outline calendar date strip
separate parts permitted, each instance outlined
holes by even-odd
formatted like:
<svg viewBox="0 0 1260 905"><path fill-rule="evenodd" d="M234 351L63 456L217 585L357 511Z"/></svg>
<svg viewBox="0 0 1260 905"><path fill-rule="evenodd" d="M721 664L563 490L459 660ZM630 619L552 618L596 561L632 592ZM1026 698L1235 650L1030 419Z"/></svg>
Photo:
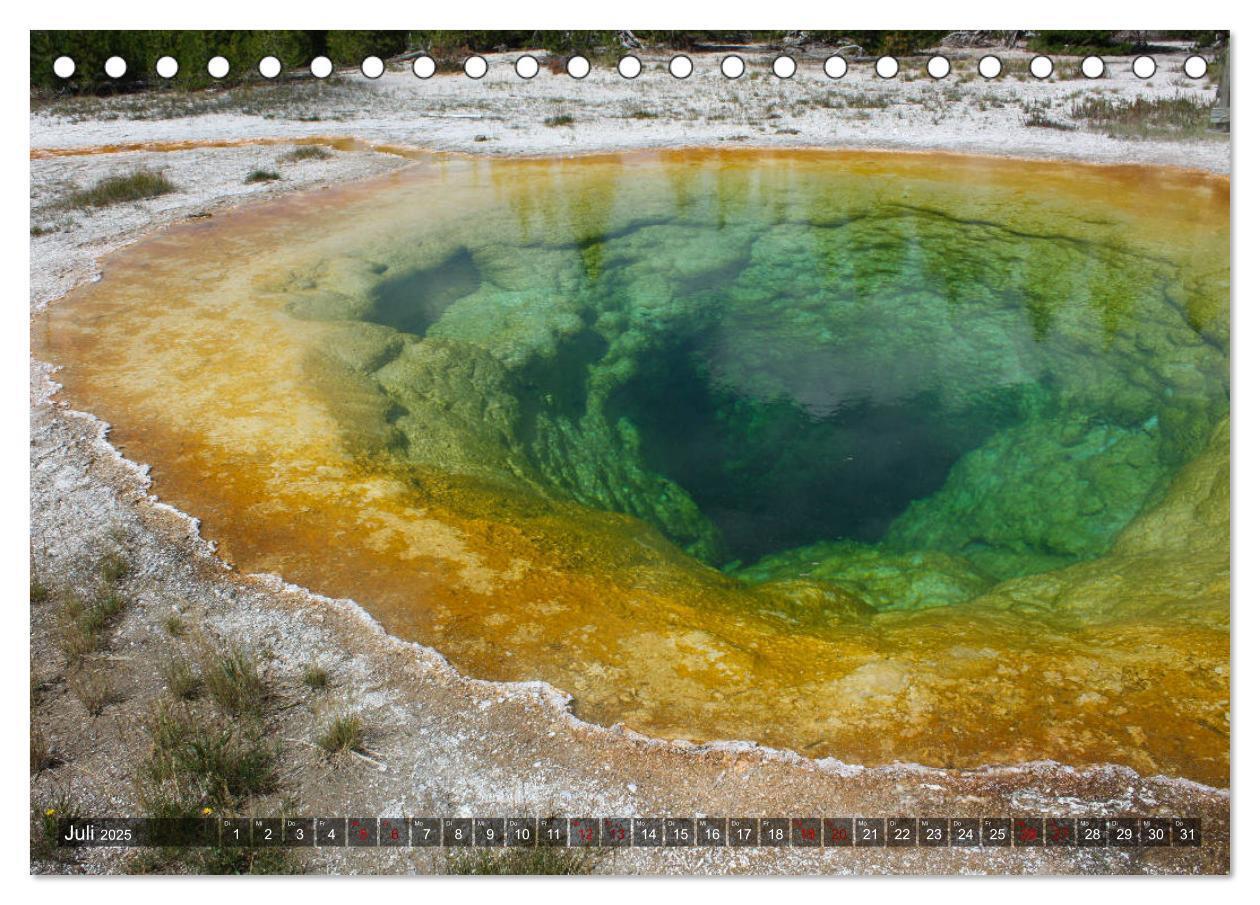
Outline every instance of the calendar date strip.
<svg viewBox="0 0 1260 905"><path fill-rule="evenodd" d="M653 817L343 817L207 818L63 818L58 821L59 847L446 847L596 847L600 848L703 847L878 848L912 847L1007 848L1060 846L1114 848L1200 847L1201 818L1129 817L1060 818L1026 817L849 817L747 818L725 817L681 818Z"/></svg>

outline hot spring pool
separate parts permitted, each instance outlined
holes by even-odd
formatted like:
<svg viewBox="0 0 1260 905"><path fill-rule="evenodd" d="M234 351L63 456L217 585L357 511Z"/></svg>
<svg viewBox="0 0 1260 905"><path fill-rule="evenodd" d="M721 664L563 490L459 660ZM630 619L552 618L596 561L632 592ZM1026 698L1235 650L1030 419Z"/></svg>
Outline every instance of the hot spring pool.
<svg viewBox="0 0 1260 905"><path fill-rule="evenodd" d="M1077 764L1110 762L1224 785L1228 779L1229 407L1228 180L1196 173L924 155L701 151L560 160L479 160L432 156L387 179L255 205L168 230L105 261L104 279L56 303L35 327L35 353L59 365L68 401L111 422L114 441L130 458L153 465L154 493L195 516L229 562L361 603L393 634L430 644L477 677L545 680L573 694L579 716L669 737L738 738L851 761L966 766L1048 759Z"/></svg>

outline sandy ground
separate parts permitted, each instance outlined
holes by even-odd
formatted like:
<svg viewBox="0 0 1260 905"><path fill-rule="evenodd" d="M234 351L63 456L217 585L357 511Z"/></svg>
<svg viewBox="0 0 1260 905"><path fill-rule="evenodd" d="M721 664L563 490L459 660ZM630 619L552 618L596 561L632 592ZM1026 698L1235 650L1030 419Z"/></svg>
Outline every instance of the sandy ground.
<svg viewBox="0 0 1260 905"><path fill-rule="evenodd" d="M283 741L285 790L307 814L798 816L808 815L1027 816L1200 815L1204 821L1203 849L864 849L680 849L612 851L596 862L596 871L614 873L1222 872L1228 870L1229 793L1112 766L1081 770L1051 764L978 771L929 770L912 766L861 768L733 743L703 745L647 739L623 730L586 725L569 714L563 693L540 685L486 683L459 676L437 653L387 637L353 602L318 599L273 577L239 575L215 557L190 520L151 496L144 468L122 460L108 443L106 425L56 402L54 370L36 360L31 363L32 566L52 586L84 583L96 556L120 545L135 565L123 588L132 601L103 654L127 694L92 718L71 692L52 639L53 604L32 604L32 718L63 762L32 777L33 807L68 791L85 814L136 812L132 768L145 742L134 729L162 688L154 663L173 643L161 626L174 611L196 631L258 651L284 704L270 718L269 729ZM937 149L1116 162L1163 163L1228 172L1229 143L1125 140L1024 126L1022 104L1048 99L1051 116L1085 86L1084 81L970 81L951 88L970 96L967 103L935 97L949 87L926 78L883 83L856 66L839 89L822 77L820 60L804 60L796 79L784 84L767 74L730 83L717 73L717 58L697 58L697 74L683 83L650 65L635 83L598 70L582 82L545 72L527 84L512 75L506 58L491 57L491 74L479 83L456 75L420 82L407 71L370 82L354 76L323 87L317 122L304 121L303 85L285 92L293 108L255 116L239 110L169 118L105 118L137 104L132 98L60 116L37 112L31 119L32 149L338 135L368 142L498 154L536 154L719 143ZM31 238L31 306L37 310L99 273L101 257L167 224L269 196L362 178L408 164L403 156L364 149L339 151L330 159L277 164L287 145L32 156L31 224L51 231ZM56 206L67 190L141 166L163 169L181 191L149 201L67 214ZM301 856L313 872L430 872L443 870L446 856L431 850L314 851ZM357 713L367 726L367 755L329 760L311 741L333 713ZM1123 97L1203 90L1179 76L1179 59L1164 60L1151 88L1116 64L1102 87ZM897 95L908 102L853 111L802 105L798 97L836 91ZM67 859L32 861L32 870L106 872L124 869L117 851L99 850ZM330 670L331 688L316 696L303 689L297 676L311 662ZM243 175L256 167L281 169L282 181L246 186ZM576 118L572 126L546 127L542 121L564 111ZM1012 99L991 108L977 98L990 95Z"/></svg>

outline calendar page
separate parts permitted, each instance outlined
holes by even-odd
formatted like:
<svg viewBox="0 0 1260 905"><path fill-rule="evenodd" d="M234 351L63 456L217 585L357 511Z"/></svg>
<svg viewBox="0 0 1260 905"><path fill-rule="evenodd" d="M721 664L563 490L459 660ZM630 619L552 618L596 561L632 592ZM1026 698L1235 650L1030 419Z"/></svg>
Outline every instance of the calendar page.
<svg viewBox="0 0 1260 905"><path fill-rule="evenodd" d="M40 874L566 874L570 875L1217 874L1230 872L1230 170L1229 30L106 30L29 31L30 872Z"/></svg>

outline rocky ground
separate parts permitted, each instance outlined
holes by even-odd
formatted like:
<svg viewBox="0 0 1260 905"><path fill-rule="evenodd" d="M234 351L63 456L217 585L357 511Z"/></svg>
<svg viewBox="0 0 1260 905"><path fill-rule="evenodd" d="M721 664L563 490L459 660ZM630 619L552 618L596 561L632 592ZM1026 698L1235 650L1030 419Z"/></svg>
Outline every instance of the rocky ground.
<svg viewBox="0 0 1260 905"><path fill-rule="evenodd" d="M586 868L611 873L1219 872L1228 870L1229 797L1224 791L1112 767L1081 770L1050 764L971 771L852 767L739 744L674 743L578 722L557 690L530 684L493 684L460 677L437 653L389 638L353 602L319 599L270 577L240 575L217 560L191 521L151 496L144 471L115 454L102 423L57 404L53 370L31 362L32 570L45 593L31 595L32 728L44 742L38 759L32 749L32 808L123 814L140 810L138 770L151 745L144 727L156 701L168 693L162 658L197 645L241 647L256 657L269 692L263 721L281 747L277 788L250 801L251 813L459 815L942 815L1202 815L1207 846L1201 849L870 850L718 849L621 850L593 860ZM732 84L717 74L717 57L699 57L692 80L674 81L655 59L635 83L598 69L582 82L546 72L524 84L499 56L482 82L451 75L420 83L408 72L391 72L375 83L351 76L310 92L307 85L206 96L62 102L35 109L31 123L31 306L40 309L97 274L99 258L165 225L277 194L367 177L408 163L391 145L504 154L563 153L738 141L752 145L875 146L1178 165L1227 172L1230 144L1217 138L1133 138L1024 125L1033 109L1066 120L1085 80L879 81L858 66L838 88L817 73L821 60L804 60L797 78L784 84L765 73L765 59L750 52L749 64L763 73ZM84 661L110 684L107 696L82 693L83 664L70 666L59 631L66 596L109 581L125 604ZM164 170L182 190L152 200L84 210L65 209L62 198L102 177L145 167ZM296 860L298 869L352 873L443 871L452 866L439 851L314 851ZM1152 88L1132 77L1118 60L1100 87L1120 98L1208 94L1179 75L1179 60L1163 57ZM31 869L40 872L114 872L144 867L112 849L63 858L35 846ZM314 135L359 137L328 159L279 162L290 145L249 142ZM330 756L315 743L330 719L357 714L366 733L358 751ZM327 688L307 688L302 676L313 664L328 671ZM246 185L245 175L257 168L277 169L280 180ZM126 568L102 577L101 557L121 556ZM574 122L548 126L545 119L563 114Z"/></svg>

